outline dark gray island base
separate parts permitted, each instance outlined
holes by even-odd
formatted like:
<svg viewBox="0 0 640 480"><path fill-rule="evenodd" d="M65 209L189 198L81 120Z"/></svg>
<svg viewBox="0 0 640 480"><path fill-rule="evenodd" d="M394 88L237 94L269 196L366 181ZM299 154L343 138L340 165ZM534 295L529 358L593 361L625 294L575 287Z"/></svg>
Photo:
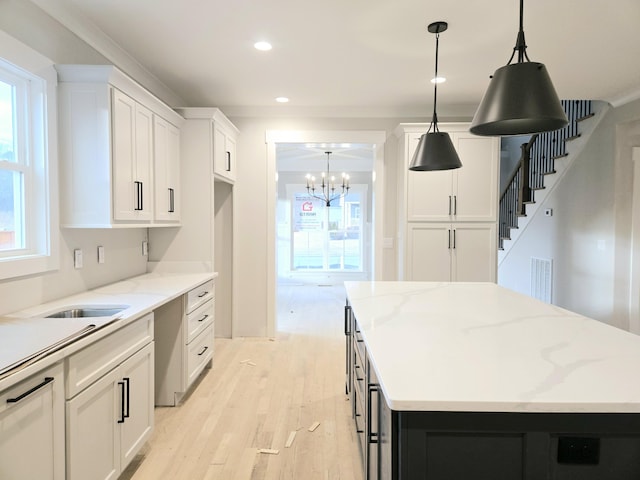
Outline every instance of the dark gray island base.
<svg viewBox="0 0 640 480"><path fill-rule="evenodd" d="M368 447L379 451L369 455L368 463L377 457L377 465L369 465L369 479L428 480L623 480L640 479L640 416L636 414L587 414L436 412L397 412L389 409L384 400L380 397L378 413L378 443Z"/></svg>
<svg viewBox="0 0 640 480"><path fill-rule="evenodd" d="M446 411L431 411L427 409L396 410L391 408L385 392L384 369L378 359L380 343L369 349L379 326L358 322L352 303L348 299L345 310L346 362L346 392L351 402L353 419L360 444L365 480L640 480L640 414L628 411L587 413L583 410L569 411L458 411L452 408ZM405 362L412 353L399 351L392 358L392 363L401 363L408 378L424 382L421 371L448 368L445 362ZM593 389L601 388L598 379L594 378Z"/></svg>

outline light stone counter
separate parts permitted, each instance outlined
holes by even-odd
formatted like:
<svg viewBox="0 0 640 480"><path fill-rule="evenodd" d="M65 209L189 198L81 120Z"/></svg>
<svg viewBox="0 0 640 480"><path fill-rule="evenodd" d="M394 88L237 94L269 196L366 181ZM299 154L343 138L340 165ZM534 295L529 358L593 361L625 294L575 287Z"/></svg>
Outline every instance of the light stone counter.
<svg viewBox="0 0 640 480"><path fill-rule="evenodd" d="M45 347L54 343L89 324L96 324L96 330L44 357L32 364L0 379L0 391L37 372L151 312L160 306L186 293L193 288L217 277L217 273L149 273L43 304L8 315L0 318L0 345L13 343L11 353L7 347L4 352L0 352L0 363L5 356L7 365L17 358L26 357ZM59 319L43 318L48 314L67 307L92 306L127 305L129 306L114 318ZM59 329L51 325L61 325Z"/></svg>
<svg viewBox="0 0 640 480"><path fill-rule="evenodd" d="M359 325L388 406L397 411L535 412L640 412L640 337L619 329L489 283L373 282L345 282L347 296Z"/></svg>

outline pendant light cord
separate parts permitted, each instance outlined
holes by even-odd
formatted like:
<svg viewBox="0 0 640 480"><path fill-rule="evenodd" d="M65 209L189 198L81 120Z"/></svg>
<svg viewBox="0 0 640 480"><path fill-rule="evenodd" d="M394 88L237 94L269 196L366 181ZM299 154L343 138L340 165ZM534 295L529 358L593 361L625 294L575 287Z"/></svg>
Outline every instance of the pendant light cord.
<svg viewBox="0 0 640 480"><path fill-rule="evenodd" d="M523 12L524 0L520 0L519 30L518 33L516 43L511 56L507 64L508 66L512 62L516 52L518 52L518 56L517 63L522 63L526 60L526 61L530 61L526 51L527 47L526 45L524 32L523 25L523 19L524 17Z"/></svg>
<svg viewBox="0 0 640 480"><path fill-rule="evenodd" d="M432 127L434 128L434 132L439 132L437 121L437 95L438 73L438 63L439 41L439 32L436 32L436 41L435 64L434 91L434 100L432 121L430 126L428 132L430 132Z"/></svg>

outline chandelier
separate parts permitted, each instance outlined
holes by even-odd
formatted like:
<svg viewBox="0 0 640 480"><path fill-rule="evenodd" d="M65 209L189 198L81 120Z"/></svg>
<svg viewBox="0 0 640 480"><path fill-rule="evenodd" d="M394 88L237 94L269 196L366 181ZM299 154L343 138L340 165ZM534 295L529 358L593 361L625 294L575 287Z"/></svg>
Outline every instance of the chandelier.
<svg viewBox="0 0 640 480"><path fill-rule="evenodd" d="M347 195L350 188L349 175L343 172L341 176L341 182L340 189L336 192L336 177L331 175L329 163L329 157L332 152L330 151L324 152L327 156L327 168L326 172L321 172L321 180L317 190L316 187L316 177L309 174L306 175L306 186L308 194L312 197L323 201L327 207L331 207L331 201L335 200L343 196Z"/></svg>

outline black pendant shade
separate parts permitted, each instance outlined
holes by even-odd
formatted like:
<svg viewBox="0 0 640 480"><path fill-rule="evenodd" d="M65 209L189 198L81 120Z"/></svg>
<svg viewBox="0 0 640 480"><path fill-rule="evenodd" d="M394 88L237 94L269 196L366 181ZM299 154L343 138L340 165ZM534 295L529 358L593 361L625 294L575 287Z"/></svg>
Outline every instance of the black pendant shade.
<svg viewBox="0 0 640 480"><path fill-rule="evenodd" d="M445 132L429 132L422 135L419 142L410 165L409 169L413 171L424 171L443 170L460 168L462 164L459 158L449 135Z"/></svg>
<svg viewBox="0 0 640 480"><path fill-rule="evenodd" d="M419 142L408 170L417 171L426 171L445 170L459 168L463 165L461 162L448 133L439 131L437 123L437 115L436 111L437 99L437 82L434 83L434 108L432 122L427 133L422 135ZM436 34L435 75L436 79L438 76L438 59L439 33L445 31L448 27L448 23L441 21L429 24L428 31Z"/></svg>
<svg viewBox="0 0 640 480"><path fill-rule="evenodd" d="M518 135L557 130L564 127L568 121L544 64L535 62L525 62L506 65L498 69L493 76L471 124L470 131L476 135L493 136Z"/></svg>
<svg viewBox="0 0 640 480"><path fill-rule="evenodd" d="M520 26L516 43L508 64L496 70L471 123L470 131L474 134L488 136L502 136L530 134L560 129L568 124L568 120L544 64L530 61L526 52L526 45L523 27L523 0L520 0ZM517 52L517 63L510 63Z"/></svg>

